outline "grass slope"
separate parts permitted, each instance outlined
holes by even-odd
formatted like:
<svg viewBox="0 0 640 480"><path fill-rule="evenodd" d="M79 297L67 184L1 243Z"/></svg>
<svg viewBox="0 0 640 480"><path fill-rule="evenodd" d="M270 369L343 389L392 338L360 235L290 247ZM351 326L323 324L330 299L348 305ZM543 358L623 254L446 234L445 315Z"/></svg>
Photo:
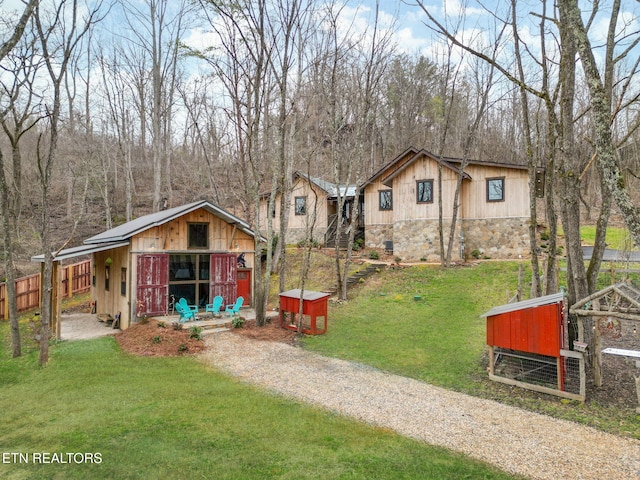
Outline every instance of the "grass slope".
<svg viewBox="0 0 640 480"><path fill-rule="evenodd" d="M27 455L30 463L0 461L0 477L10 479L119 479L154 478L173 479L196 478L236 479L461 479L504 479L512 477L479 462L407 439L378 428L374 428L268 394L237 382L201 364L194 358L144 358L124 354L113 338L57 343L52 347L50 365L43 369L38 367L35 349L18 359L9 359L7 350L8 326L4 321L0 326L0 403L3 407L0 425L0 444L4 461L11 452ZM33 454L38 452L57 453L100 453L101 463L33 463Z"/></svg>
<svg viewBox="0 0 640 480"><path fill-rule="evenodd" d="M446 387L461 390L469 383L470 376L477 373L485 346L485 320L479 316L494 306L506 302L506 285L513 294L517 288L518 266L516 262L487 262L482 264L445 270L435 266L423 265L397 270L387 270L361 288L351 301L331 309L327 335L306 338L304 343L307 348L328 355L369 364L382 369Z"/></svg>
<svg viewBox="0 0 640 480"><path fill-rule="evenodd" d="M449 269L423 265L385 271L353 290L349 302L331 307L329 314L327 334L303 339L305 348L330 356L368 364L384 370L448 388L585 424L616 434L640 438L640 416L632 409L600 404L596 401L580 403L488 381L486 370L486 322L480 315L495 306L506 303L508 290L510 296L518 289L518 262L482 262ZM530 271L526 265L524 276L526 286Z"/></svg>

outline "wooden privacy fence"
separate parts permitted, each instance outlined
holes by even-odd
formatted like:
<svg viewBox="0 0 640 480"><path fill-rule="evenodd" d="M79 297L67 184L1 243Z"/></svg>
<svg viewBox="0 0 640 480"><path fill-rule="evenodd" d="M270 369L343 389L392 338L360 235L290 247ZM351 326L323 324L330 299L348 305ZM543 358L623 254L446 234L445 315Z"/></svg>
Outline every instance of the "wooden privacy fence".
<svg viewBox="0 0 640 480"><path fill-rule="evenodd" d="M91 263L89 259L88 260L67 266L60 267L61 277L61 283L59 287L60 297L71 297L76 294L88 291L91 287ZM41 283L41 273L25 276L15 280L18 311L20 312L36 308L40 306ZM7 291L5 283L0 283L0 319L7 319L9 303L7 300Z"/></svg>

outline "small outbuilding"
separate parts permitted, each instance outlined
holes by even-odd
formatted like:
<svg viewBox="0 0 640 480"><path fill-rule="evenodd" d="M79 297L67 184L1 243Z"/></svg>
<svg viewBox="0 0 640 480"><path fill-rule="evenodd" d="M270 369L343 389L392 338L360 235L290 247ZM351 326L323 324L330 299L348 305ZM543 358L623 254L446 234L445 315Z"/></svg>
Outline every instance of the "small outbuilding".
<svg viewBox="0 0 640 480"><path fill-rule="evenodd" d="M486 340L489 347L489 376L492 380L533 390L569 398L583 400L585 395L584 360L581 353L569 350L563 292L545 296L495 307L482 315L486 320Z"/></svg>
<svg viewBox="0 0 640 480"><path fill-rule="evenodd" d="M189 304L204 306L218 295L222 296L225 304L233 304L238 296L244 296L244 306L252 305L256 243L254 233L248 223L207 201L199 201L143 216L94 236L85 240L83 246L61 251L55 256L54 261L81 255L91 255L91 267L92 281L91 294L96 314L108 314L113 317L119 316L121 329L126 329L138 317L169 314L172 302L184 297Z"/></svg>

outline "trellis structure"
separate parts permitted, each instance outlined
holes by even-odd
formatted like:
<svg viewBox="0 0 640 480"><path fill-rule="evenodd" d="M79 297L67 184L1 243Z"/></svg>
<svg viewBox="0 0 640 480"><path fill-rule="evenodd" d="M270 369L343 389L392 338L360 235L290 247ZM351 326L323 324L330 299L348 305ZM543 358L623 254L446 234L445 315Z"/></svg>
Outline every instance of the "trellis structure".
<svg viewBox="0 0 640 480"><path fill-rule="evenodd" d="M579 316L578 343L574 342L574 346L579 346L583 348L588 346L592 347L594 384L598 387L602 386L602 352L634 358L640 357L640 351L610 348L603 350L602 345L602 337L607 336L613 338L619 338L622 334L622 320L637 322L639 327L634 327L634 331L640 327L640 290L628 283L621 282L607 287L577 302L569 309L570 313ZM593 337L589 343L587 339L587 333L589 329L585 328L584 323L585 318L591 318L593 322ZM640 404L640 377L634 374L639 404ZM637 409L640 414L640 406Z"/></svg>

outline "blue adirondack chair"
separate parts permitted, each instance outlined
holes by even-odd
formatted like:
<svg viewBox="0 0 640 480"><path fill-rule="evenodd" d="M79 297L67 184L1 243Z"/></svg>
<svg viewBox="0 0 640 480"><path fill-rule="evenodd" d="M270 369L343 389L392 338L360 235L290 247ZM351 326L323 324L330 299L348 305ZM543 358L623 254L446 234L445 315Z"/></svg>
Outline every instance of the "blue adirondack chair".
<svg viewBox="0 0 640 480"><path fill-rule="evenodd" d="M205 305L205 313L211 313L214 315L219 315L223 302L223 297L218 295L214 297L213 303Z"/></svg>
<svg viewBox="0 0 640 480"><path fill-rule="evenodd" d="M193 321L197 319L198 307L196 306L188 305L188 304L185 298L181 298L176 304L176 309L180 315L180 319L182 322L189 321L189 320Z"/></svg>
<svg viewBox="0 0 640 480"><path fill-rule="evenodd" d="M228 305L226 305L225 311L228 315L229 316L233 316L237 315L239 311L242 306L244 300L242 296L239 296L234 304Z"/></svg>

